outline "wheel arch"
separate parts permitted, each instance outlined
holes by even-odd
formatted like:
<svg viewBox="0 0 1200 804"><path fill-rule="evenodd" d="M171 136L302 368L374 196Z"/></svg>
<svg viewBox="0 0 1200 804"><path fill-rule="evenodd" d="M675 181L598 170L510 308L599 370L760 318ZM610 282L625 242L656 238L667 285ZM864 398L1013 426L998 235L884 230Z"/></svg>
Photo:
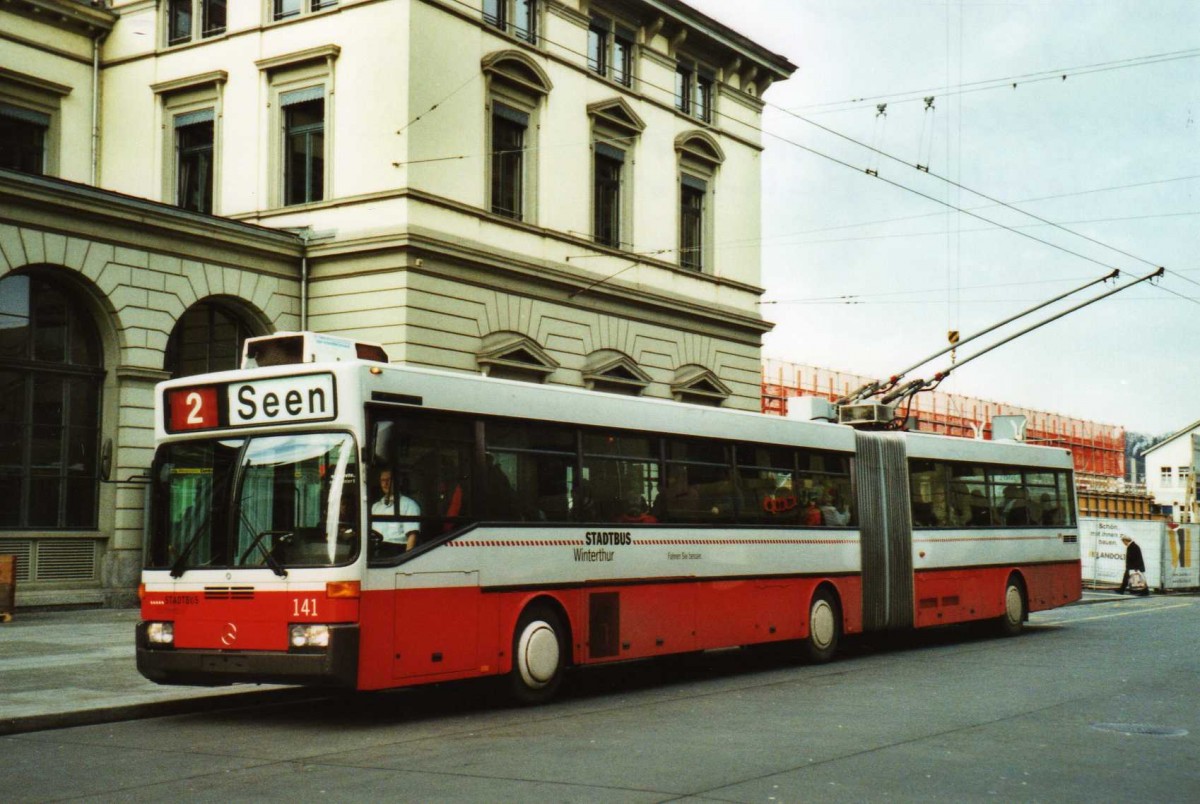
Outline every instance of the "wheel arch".
<svg viewBox="0 0 1200 804"><path fill-rule="evenodd" d="M575 657L574 624L567 605L555 595L543 592L526 595L512 608L501 632L503 640L510 641L523 614L532 608L543 607L555 613L559 618L565 632L562 636L566 648L565 657L565 665L570 666L576 664ZM509 670L512 665L513 655L507 655L504 664Z"/></svg>
<svg viewBox="0 0 1200 804"><path fill-rule="evenodd" d="M1004 577L1004 584L1001 592L1003 598L1003 591L1008 588L1009 583L1015 580L1017 587L1021 593L1024 605L1024 612L1023 621L1029 621L1030 611L1029 588L1023 571L1018 567L1012 567Z"/></svg>

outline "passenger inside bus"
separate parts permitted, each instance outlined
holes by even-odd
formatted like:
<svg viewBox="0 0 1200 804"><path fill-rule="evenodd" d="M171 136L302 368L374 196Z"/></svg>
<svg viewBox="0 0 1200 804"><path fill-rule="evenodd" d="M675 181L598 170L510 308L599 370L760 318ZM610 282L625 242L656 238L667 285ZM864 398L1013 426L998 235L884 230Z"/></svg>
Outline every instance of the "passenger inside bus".
<svg viewBox="0 0 1200 804"><path fill-rule="evenodd" d="M820 507L824 525L829 526L839 527L848 525L850 521L849 506L840 504L838 489L834 487L826 490L824 504Z"/></svg>
<svg viewBox="0 0 1200 804"><path fill-rule="evenodd" d="M1010 526L1026 526L1032 523L1026 493L1024 487L1009 485L1004 487L1004 505L1002 511L1003 524Z"/></svg>
<svg viewBox="0 0 1200 804"><path fill-rule="evenodd" d="M626 507L624 512L618 516L618 521L622 523L640 523L649 524L658 522L658 518L649 511L645 498L639 491L632 491L626 497Z"/></svg>

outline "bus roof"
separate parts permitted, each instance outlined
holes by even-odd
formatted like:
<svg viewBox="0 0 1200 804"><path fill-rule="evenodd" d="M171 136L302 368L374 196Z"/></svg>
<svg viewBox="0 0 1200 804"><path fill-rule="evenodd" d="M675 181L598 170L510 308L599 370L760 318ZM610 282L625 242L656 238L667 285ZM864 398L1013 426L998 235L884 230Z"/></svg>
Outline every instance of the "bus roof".
<svg viewBox="0 0 1200 804"><path fill-rule="evenodd" d="M477 374L432 368L351 360L342 362L284 365L197 375L160 383L156 399L158 438L168 437L163 425L163 401L167 390L201 386L240 384L327 373L336 376L340 426L353 426L365 406L419 409L494 416L675 435L686 435L848 452L855 450L856 431L845 425L789 419L756 412L731 410L660 399L605 393L577 387L484 377ZM908 432L903 433L909 457L1068 468L1072 465L1068 450L1008 442L996 442Z"/></svg>

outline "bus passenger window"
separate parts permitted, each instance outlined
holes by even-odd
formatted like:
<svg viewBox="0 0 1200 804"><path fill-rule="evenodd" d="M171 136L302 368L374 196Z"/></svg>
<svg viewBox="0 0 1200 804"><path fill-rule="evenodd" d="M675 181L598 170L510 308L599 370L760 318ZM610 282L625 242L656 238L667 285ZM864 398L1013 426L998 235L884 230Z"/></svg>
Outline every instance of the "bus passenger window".
<svg viewBox="0 0 1200 804"><path fill-rule="evenodd" d="M910 484L912 520L913 527L946 527L955 524L952 517L948 491L949 479L949 467L941 462L922 460L915 460L910 463Z"/></svg>
<svg viewBox="0 0 1200 804"><path fill-rule="evenodd" d="M591 509L591 521L621 523L648 523L658 521L650 511L650 502L654 499L659 483L659 464L655 458L657 445L654 439L646 436L602 431L584 431L582 436L583 456L583 479L580 487L587 492L587 502Z"/></svg>

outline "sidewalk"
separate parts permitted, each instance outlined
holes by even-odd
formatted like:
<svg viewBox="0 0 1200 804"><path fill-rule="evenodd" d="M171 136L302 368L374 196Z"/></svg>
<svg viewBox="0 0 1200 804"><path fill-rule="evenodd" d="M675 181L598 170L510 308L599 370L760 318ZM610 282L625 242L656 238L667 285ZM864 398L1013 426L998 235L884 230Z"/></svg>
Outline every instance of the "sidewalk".
<svg viewBox="0 0 1200 804"><path fill-rule="evenodd" d="M316 691L301 688L245 685L209 688L156 685L142 677L136 670L134 628L140 617L138 609L91 609L87 610L16 612L10 623L0 623L0 735L185 712L285 698L311 696Z"/></svg>
<svg viewBox="0 0 1200 804"><path fill-rule="evenodd" d="M277 700L291 700L323 695L320 690L292 687L242 685L212 688L157 685L143 678L135 668L134 628L139 619L138 609L93 609L89 610L17 612L11 623L0 624L0 735L187 712ZM1130 599L1114 592L1085 590L1082 603L1101 603Z"/></svg>

